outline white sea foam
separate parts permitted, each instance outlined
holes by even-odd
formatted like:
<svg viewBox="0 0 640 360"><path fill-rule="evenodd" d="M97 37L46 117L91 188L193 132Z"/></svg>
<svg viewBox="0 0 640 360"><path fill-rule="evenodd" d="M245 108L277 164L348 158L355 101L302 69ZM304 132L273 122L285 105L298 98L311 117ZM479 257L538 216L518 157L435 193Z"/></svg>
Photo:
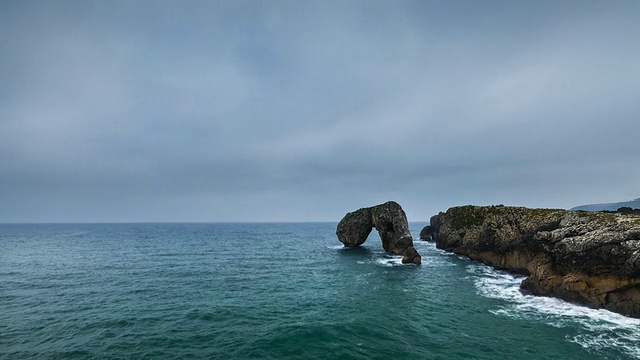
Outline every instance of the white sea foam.
<svg viewBox="0 0 640 360"><path fill-rule="evenodd" d="M430 267L455 267L460 265L450 260L449 256L457 256L436 247L436 245L434 242L418 241L413 244L417 244L416 248L422 256L422 265ZM436 256L433 256L433 252L437 254ZM469 260L466 257L465 260Z"/></svg>
<svg viewBox="0 0 640 360"><path fill-rule="evenodd" d="M375 261L378 264L386 267L399 266L405 265L406 264L402 264L402 257L398 256L384 255L384 256L380 258L376 258Z"/></svg>
<svg viewBox="0 0 640 360"><path fill-rule="evenodd" d="M577 326L582 330L580 334L566 339L590 350L615 349L629 356L640 358L640 319L631 318L602 309L594 309L569 303L559 299L539 296L526 295L521 292L519 286L524 277L497 271L488 266L479 264L469 264L467 270L481 296L507 301L505 305L491 311L494 315L534 321L541 321L555 327Z"/></svg>
<svg viewBox="0 0 640 360"><path fill-rule="evenodd" d="M459 255L448 252L442 249L437 248L435 243L431 242L426 242L424 247L429 248L429 251L437 252L436 253L445 257L449 257L450 256L455 257L459 259L466 260L470 259L469 258L464 256Z"/></svg>
<svg viewBox="0 0 640 360"><path fill-rule="evenodd" d="M330 245L328 246L327 247L327 248L335 250L343 249L347 248L343 245Z"/></svg>

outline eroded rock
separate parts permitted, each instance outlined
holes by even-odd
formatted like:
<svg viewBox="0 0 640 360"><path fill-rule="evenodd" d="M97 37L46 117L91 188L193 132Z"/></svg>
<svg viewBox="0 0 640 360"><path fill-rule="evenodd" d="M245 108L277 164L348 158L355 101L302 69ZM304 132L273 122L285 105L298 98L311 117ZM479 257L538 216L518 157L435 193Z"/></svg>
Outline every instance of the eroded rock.
<svg viewBox="0 0 640 360"><path fill-rule="evenodd" d="M432 240L432 229L430 225L426 225L421 231L419 236L421 240L428 240L426 241Z"/></svg>
<svg viewBox="0 0 640 360"><path fill-rule="evenodd" d="M380 236L385 251L403 256L403 263L410 263L421 264L421 258L413 246L413 240L409 230L408 222L405 213L400 205L392 200L383 204L366 208L362 208L353 212L347 213L339 223L337 227L336 234L339 240L347 247L356 247L362 245L366 240L373 228L377 230ZM407 250L411 251L405 257Z"/></svg>
<svg viewBox="0 0 640 360"><path fill-rule="evenodd" d="M438 248L460 254L496 267L528 275L520 287L534 294L552 296L598 308L603 308L630 316L640 317L640 216L550 209L531 209L516 207L493 206L489 207L464 206L452 208L431 218L432 234Z"/></svg>
<svg viewBox="0 0 640 360"><path fill-rule="evenodd" d="M402 263L406 264L407 263L421 264L421 256L413 246L411 246L403 253Z"/></svg>

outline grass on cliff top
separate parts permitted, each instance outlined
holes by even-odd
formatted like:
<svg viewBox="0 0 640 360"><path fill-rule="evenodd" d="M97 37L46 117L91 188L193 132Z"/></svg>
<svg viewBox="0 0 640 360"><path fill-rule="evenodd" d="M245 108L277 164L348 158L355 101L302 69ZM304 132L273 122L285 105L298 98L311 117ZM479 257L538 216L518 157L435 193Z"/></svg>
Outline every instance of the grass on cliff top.
<svg viewBox="0 0 640 360"><path fill-rule="evenodd" d="M502 206L504 205L484 206L467 205L463 206L453 207L447 210L446 214L451 217L451 225L454 230L461 230L467 228L481 226L487 221L494 217L498 217L507 216L515 218L526 218L530 221L536 222L542 220L550 220L550 217L558 217L558 222L560 217L571 214L574 214L582 218L587 217L589 222L594 221L601 224L610 223L625 222L630 223L636 226L640 226L640 213L635 212L631 213L615 212L592 212L579 210L575 211L559 209L533 208Z"/></svg>
<svg viewBox="0 0 640 360"><path fill-rule="evenodd" d="M381 204L369 207L366 207L360 208L357 210L353 211L353 213L363 213L370 214L376 211L377 211L385 205L386 203L385 204Z"/></svg>
<svg viewBox="0 0 640 360"><path fill-rule="evenodd" d="M465 228L482 225L486 218L486 214L482 207L469 205L463 206L450 208L446 213L452 217L452 226L455 230L459 230Z"/></svg>
<svg viewBox="0 0 640 360"><path fill-rule="evenodd" d="M509 207L501 205L487 206L479 206L468 205L450 208L446 213L452 217L452 227L456 230L460 230L465 228L481 226L484 222L493 217L509 215L525 216L533 218L539 218L544 217L562 212L567 210L537 208L533 209L521 207Z"/></svg>

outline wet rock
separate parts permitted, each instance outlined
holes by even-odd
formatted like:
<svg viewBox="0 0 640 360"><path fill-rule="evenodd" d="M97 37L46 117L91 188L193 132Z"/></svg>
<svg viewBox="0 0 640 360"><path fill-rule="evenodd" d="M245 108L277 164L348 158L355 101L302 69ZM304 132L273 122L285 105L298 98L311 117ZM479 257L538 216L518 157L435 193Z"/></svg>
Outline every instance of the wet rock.
<svg viewBox="0 0 640 360"><path fill-rule="evenodd" d="M362 208L353 212L347 213L339 223L336 230L336 234L339 240L347 247L356 247L362 245L366 240L373 228L377 230L380 236L385 251L403 256L407 250L413 249L407 257L407 262L419 264L421 260L420 256L413 246L413 240L409 230L408 222L405 213L400 205L392 200L383 204L366 208Z"/></svg>
<svg viewBox="0 0 640 360"><path fill-rule="evenodd" d="M403 255L402 262L404 264L408 263L421 264L421 256L413 246L410 246L404 253Z"/></svg>
<svg viewBox="0 0 640 360"><path fill-rule="evenodd" d="M496 267L528 275L520 287L534 294L558 297L570 301L598 308L603 308L630 316L640 317L640 216L618 214L548 209L531 209L516 207L493 206L489 207L465 206L452 208L431 218L432 234L438 248L457 253Z"/></svg>
<svg viewBox="0 0 640 360"><path fill-rule="evenodd" d="M421 231L419 236L421 240L432 240L432 229L430 225L426 225Z"/></svg>

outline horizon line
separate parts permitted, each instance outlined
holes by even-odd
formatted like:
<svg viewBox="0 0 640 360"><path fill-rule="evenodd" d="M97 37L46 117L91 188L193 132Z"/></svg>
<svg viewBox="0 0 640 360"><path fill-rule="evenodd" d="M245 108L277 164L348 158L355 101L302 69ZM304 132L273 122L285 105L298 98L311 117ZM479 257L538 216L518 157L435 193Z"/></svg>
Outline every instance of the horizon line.
<svg viewBox="0 0 640 360"><path fill-rule="evenodd" d="M293 220L291 221L79 221L81 222L65 221L23 222L0 222L0 225L89 225L128 224L293 224L298 223L302 224L307 223L337 223L341 220L332 221L324 220L311 220L299 221ZM425 222L430 222L427 220L408 220L408 222L420 223Z"/></svg>

